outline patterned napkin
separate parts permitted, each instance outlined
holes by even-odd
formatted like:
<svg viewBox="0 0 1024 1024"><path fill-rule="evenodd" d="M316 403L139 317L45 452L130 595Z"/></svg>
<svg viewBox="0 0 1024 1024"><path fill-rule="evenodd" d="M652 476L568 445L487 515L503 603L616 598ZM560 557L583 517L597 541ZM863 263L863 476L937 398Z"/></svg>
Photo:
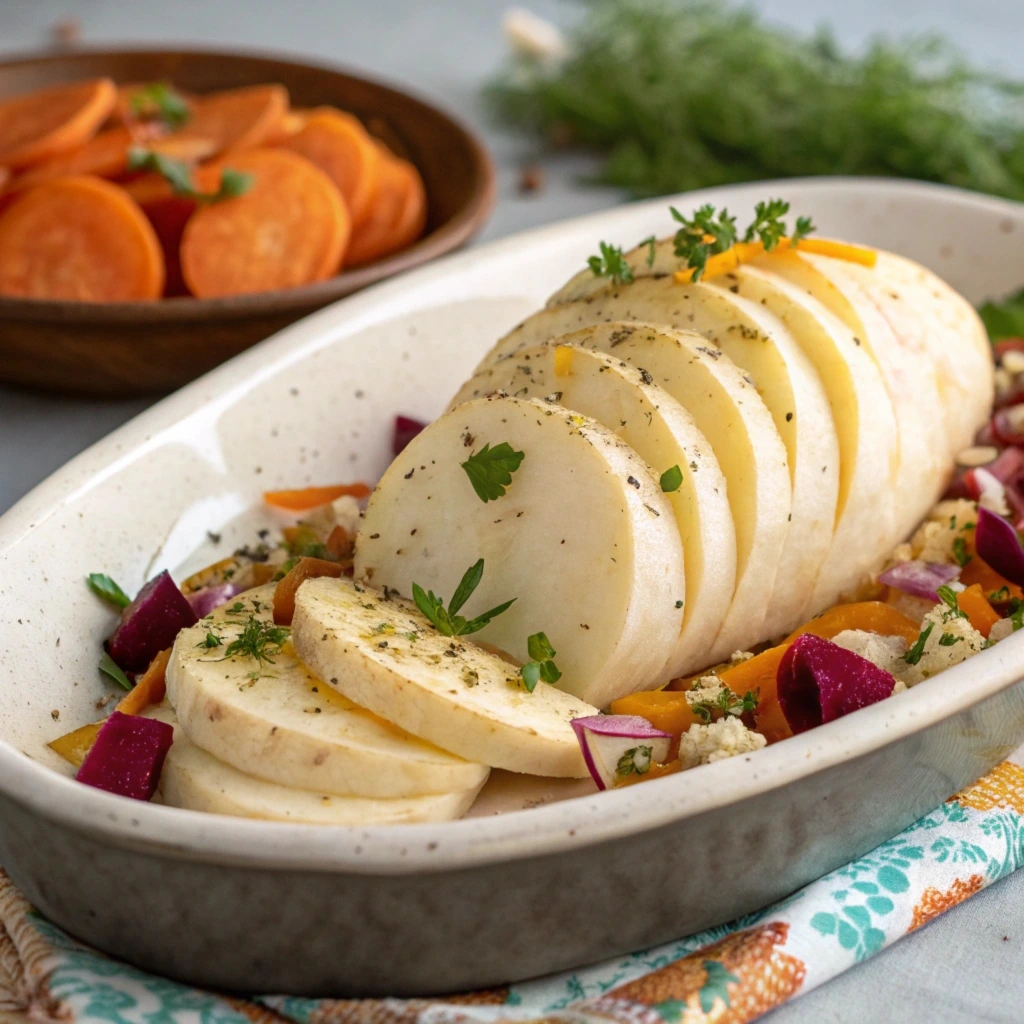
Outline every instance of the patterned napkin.
<svg viewBox="0 0 1024 1024"><path fill-rule="evenodd" d="M1023 747L987 775L869 855L828 874L782 902L731 923L656 948L581 970L494 990L440 1000L324 1000L269 996L245 1002L194 989L142 973L80 945L35 913L0 871L0 1011L24 1014L37 1024L82 1022L236 1024L290 1021L299 1024L480 1024L539 1021L549 1024L702 1024L742 1024L827 981L1024 864L1024 751Z"/></svg>

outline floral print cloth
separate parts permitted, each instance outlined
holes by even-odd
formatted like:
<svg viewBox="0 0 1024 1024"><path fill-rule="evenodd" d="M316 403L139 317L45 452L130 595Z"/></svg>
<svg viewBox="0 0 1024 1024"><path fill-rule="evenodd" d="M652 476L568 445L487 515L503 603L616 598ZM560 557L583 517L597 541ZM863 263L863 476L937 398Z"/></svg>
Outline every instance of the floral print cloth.
<svg viewBox="0 0 1024 1024"><path fill-rule="evenodd" d="M0 872L0 1011L21 1012L34 1022L137 1024L259 1024L287 1021L303 1024L487 1024L544 1020L545 1024L742 1024L817 986L872 955L1024 863L1024 748L874 852L817 880L784 901L728 924L649 950L583 969L504 988L440 1000L333 1000L264 996L246 1002L186 987L143 973L80 945L33 912L8 879Z"/></svg>

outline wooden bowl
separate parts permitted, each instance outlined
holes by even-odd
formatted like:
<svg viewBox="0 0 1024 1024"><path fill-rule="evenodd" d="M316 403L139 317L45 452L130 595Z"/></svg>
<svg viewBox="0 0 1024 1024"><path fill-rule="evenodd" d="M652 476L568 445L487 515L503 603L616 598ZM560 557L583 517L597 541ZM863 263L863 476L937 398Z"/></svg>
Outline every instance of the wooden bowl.
<svg viewBox="0 0 1024 1024"><path fill-rule="evenodd" d="M0 64L0 97L71 80L108 76L119 82L166 79L184 90L198 92L276 81L288 88L295 106L335 105L355 113L371 131L418 166L427 190L428 220L424 236L407 250L316 284L288 290L216 299L174 298L152 302L96 303L0 298L0 378L2 382L67 393L124 396L165 392L180 386L300 318L344 296L458 247L482 227L494 205L495 179L491 160L479 140L467 129L436 108L406 93L339 70L267 56L203 50L175 51L141 50L84 50L76 53L26 57Z"/></svg>

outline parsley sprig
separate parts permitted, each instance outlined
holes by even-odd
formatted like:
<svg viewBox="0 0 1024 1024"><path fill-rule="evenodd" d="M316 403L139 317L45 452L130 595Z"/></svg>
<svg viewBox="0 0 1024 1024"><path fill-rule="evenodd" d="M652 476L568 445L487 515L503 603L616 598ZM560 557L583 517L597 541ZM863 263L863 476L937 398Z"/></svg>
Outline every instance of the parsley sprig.
<svg viewBox="0 0 1024 1024"><path fill-rule="evenodd" d="M431 591L426 591L417 583L412 584L413 599L419 609L442 635L453 636L467 635L481 630L493 619L508 609L516 599L512 599L469 620L457 614L481 582L485 560L481 558L464 574L446 609L443 598L437 596Z"/></svg>
<svg viewBox="0 0 1024 1024"><path fill-rule="evenodd" d="M706 723L711 722L714 711L718 711L725 715L741 716L743 713L756 711L759 701L759 692L747 690L742 697L730 690L727 686L724 686L715 699L702 701L692 705L693 712Z"/></svg>
<svg viewBox="0 0 1024 1024"><path fill-rule="evenodd" d="M281 652L283 646L290 636L290 628L261 620L251 613L240 634L224 650L223 660L238 656L254 658L261 666L265 663L274 664L274 660Z"/></svg>
<svg viewBox="0 0 1024 1024"><path fill-rule="evenodd" d="M929 623L927 627L922 631L914 645L903 655L903 660L909 665L917 665L922 658L927 641L934 628L934 623Z"/></svg>
<svg viewBox="0 0 1024 1024"><path fill-rule="evenodd" d="M563 675L553 660L556 652L544 632L539 632L528 636L527 645L530 660L521 667L520 673L525 689L531 694L540 680L553 685Z"/></svg>
<svg viewBox="0 0 1024 1024"><path fill-rule="evenodd" d="M128 150L127 168L132 171L149 171L158 173L166 179L175 195L203 203L214 203L244 195L250 190L254 182L254 175L225 167L221 172L220 182L216 192L202 192L195 189L192 177L192 169L187 163L144 148L134 147Z"/></svg>
<svg viewBox="0 0 1024 1024"><path fill-rule="evenodd" d="M630 283L635 279L632 270L624 256L623 249L601 241L599 245L600 254L591 256L587 260L588 266L595 277L609 277L614 284Z"/></svg>
<svg viewBox="0 0 1024 1024"><path fill-rule="evenodd" d="M687 218L674 207L669 206L673 219L681 225L674 236L674 250L677 257L686 261L687 266L693 269L693 280L699 282L710 255L723 252L735 244L737 237L735 217L730 217L725 207L718 213L713 205L707 204L696 210L692 218Z"/></svg>
<svg viewBox="0 0 1024 1024"><path fill-rule="evenodd" d="M969 619L967 613L960 609L956 592L949 585L939 586L936 592L941 602L947 607L948 611L944 615L945 622L952 618L958 618Z"/></svg>
<svg viewBox="0 0 1024 1024"><path fill-rule="evenodd" d="M508 442L502 442L492 449L489 444L470 456L468 460L461 464L477 495L485 503L503 497L512 481L512 475L519 467L525 456L524 452L514 450Z"/></svg>
<svg viewBox="0 0 1024 1024"><path fill-rule="evenodd" d="M188 103L169 83L162 81L146 84L133 93L129 104L132 115L139 119L151 121L156 119L172 130L181 128L192 117Z"/></svg>

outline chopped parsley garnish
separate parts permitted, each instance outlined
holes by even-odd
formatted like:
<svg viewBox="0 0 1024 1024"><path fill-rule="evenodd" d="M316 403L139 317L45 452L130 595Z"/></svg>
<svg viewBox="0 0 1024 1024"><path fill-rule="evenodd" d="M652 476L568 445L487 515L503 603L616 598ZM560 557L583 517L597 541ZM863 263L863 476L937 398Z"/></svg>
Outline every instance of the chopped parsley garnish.
<svg viewBox="0 0 1024 1024"><path fill-rule="evenodd" d="M98 669L124 689L129 690L133 689L133 684L128 678L122 669L116 664L108 653L104 652L99 662Z"/></svg>
<svg viewBox="0 0 1024 1024"><path fill-rule="evenodd" d="M915 665L919 663L923 655L927 640L934 628L934 623L930 623L920 635L915 643L903 656L903 660L909 665Z"/></svg>
<svg viewBox="0 0 1024 1024"><path fill-rule="evenodd" d="M962 641L963 637L950 633L944 631L939 640L939 645L947 647L953 646L956 643Z"/></svg>
<svg viewBox="0 0 1024 1024"><path fill-rule="evenodd" d="M207 632L205 639L196 646L208 649L215 648L222 645L223 641L222 638L211 632Z"/></svg>
<svg viewBox="0 0 1024 1024"><path fill-rule="evenodd" d="M999 590L992 592L988 595L988 600L994 604L1003 603L1010 599L1010 592L1008 587L1004 585Z"/></svg>
<svg viewBox="0 0 1024 1024"><path fill-rule="evenodd" d="M714 700L705 700L691 706L693 712L707 724L711 721L715 710L719 711L726 715L740 716L744 713L755 711L759 702L759 692L748 691L741 697L730 690L726 685Z"/></svg>
<svg viewBox="0 0 1024 1024"><path fill-rule="evenodd" d="M131 603L131 599L113 579L105 574L94 573L87 576L87 583L90 590L99 597L119 609L124 609Z"/></svg>
<svg viewBox="0 0 1024 1024"><path fill-rule="evenodd" d="M1024 601L1014 598L1011 601L1009 619L1010 617L1014 633L1024 627Z"/></svg>
<svg viewBox="0 0 1024 1024"><path fill-rule="evenodd" d="M956 592L949 587L944 585L939 587L936 592L941 602L946 605L949 611L945 613L945 619L956 617L967 619L968 615L959 608L958 600Z"/></svg>
<svg viewBox="0 0 1024 1024"><path fill-rule="evenodd" d="M682 472L678 464L671 467L662 473L660 477L660 485L662 492L669 493L679 490L683 480Z"/></svg>
<svg viewBox="0 0 1024 1024"><path fill-rule="evenodd" d="M652 234L639 243L640 247L648 246L648 253L646 259L646 263L649 268L653 267L656 251L656 236Z"/></svg>
<svg viewBox="0 0 1024 1024"><path fill-rule="evenodd" d="M693 281L699 281L710 255L723 252L731 247L737 240L735 218L728 215L728 211L723 208L715 218L716 211L714 205L708 204L695 211L693 218L688 219L674 207L670 208L673 219L681 225L674 237L674 249L676 256L684 259L689 267L693 269Z"/></svg>
<svg viewBox="0 0 1024 1024"><path fill-rule="evenodd" d="M214 203L243 195L250 190L255 180L252 174L225 168L221 171L220 183L216 192L208 193L198 191L194 188L191 167L186 163L143 148L134 147L128 150L127 166L130 171L151 171L160 174L169 184L175 195L205 203Z"/></svg>
<svg viewBox="0 0 1024 1024"><path fill-rule="evenodd" d="M274 658L281 653L282 646L289 639L290 629L270 622L263 622L251 614L241 633L224 650L224 660L238 655L253 658L261 665L265 662L274 665Z"/></svg>
<svg viewBox="0 0 1024 1024"><path fill-rule="evenodd" d="M512 599L469 620L457 614L479 584L484 570L484 560L480 558L463 576L447 608L444 607L444 599L436 596L432 591L426 591L417 583L412 584L413 599L419 609L442 635L451 636L467 635L481 630L493 619L508 609L516 599Z"/></svg>
<svg viewBox="0 0 1024 1024"><path fill-rule="evenodd" d="M622 249L602 241L599 243L600 255L589 256L587 263L592 273L597 277L609 277L614 284L631 283L634 279L632 270L625 258Z"/></svg>
<svg viewBox="0 0 1024 1024"><path fill-rule="evenodd" d="M549 684L555 684L562 674L553 660L556 652L543 631L528 636L527 644L530 660L521 667L520 672L525 689L529 692L534 692L539 681L543 681Z"/></svg>
<svg viewBox="0 0 1024 1024"><path fill-rule="evenodd" d="M771 199L756 203L754 221L749 225L744 235L744 241L749 242L759 239L763 244L766 251L770 251L775 248L781 239L786 233L785 223L780 219L788 213L790 206L787 201L780 199Z"/></svg>
<svg viewBox="0 0 1024 1024"><path fill-rule="evenodd" d="M653 754L653 748L649 745L639 745L625 751L617 763L615 775L619 778L623 778L631 774L644 775L651 769Z"/></svg>
<svg viewBox="0 0 1024 1024"><path fill-rule="evenodd" d="M486 443L483 448L469 457L467 461L461 464L479 498L486 503L504 496L507 488L512 483L512 475L519 467L525 456L523 451L515 451L508 442L503 442L492 448Z"/></svg>
<svg viewBox="0 0 1024 1024"><path fill-rule="evenodd" d="M957 536L953 542L953 554L956 562L962 569L971 561L972 557L967 550L965 538L961 536Z"/></svg>
<svg viewBox="0 0 1024 1024"><path fill-rule="evenodd" d="M146 120L158 120L171 129L179 129L190 119L191 113L187 102L169 83L160 81L148 84L135 91L130 100L130 110L135 117Z"/></svg>

